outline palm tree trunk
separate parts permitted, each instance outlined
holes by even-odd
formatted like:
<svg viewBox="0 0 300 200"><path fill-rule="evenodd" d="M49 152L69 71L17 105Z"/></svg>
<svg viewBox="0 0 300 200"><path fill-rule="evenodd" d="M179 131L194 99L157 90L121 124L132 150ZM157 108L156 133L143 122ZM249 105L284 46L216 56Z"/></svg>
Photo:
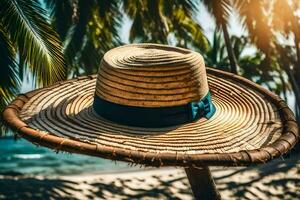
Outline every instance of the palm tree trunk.
<svg viewBox="0 0 300 200"><path fill-rule="evenodd" d="M226 47L231 68L231 72L235 74L238 74L238 68L235 56L233 50L229 35L226 24L223 21L222 25L223 33Z"/></svg>

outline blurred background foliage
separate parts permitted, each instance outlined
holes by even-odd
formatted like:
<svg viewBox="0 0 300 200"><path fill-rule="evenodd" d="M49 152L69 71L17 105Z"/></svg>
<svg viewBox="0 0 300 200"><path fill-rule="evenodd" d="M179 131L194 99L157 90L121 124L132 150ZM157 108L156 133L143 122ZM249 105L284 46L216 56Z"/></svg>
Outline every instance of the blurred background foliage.
<svg viewBox="0 0 300 200"><path fill-rule="evenodd" d="M235 73L250 79L287 99L290 92L296 97L296 113L299 120L300 99L300 0L195 0L84 0L0 0L0 112L18 93L25 76L23 71L30 71L37 88L62 80L78 76L96 73L101 59L106 51L122 44L120 30L126 18L130 20L130 29L128 39L129 43L146 42L168 44L192 49L199 52L204 56L207 66L214 67ZM216 27L213 37L210 41L200 25L207 22L195 19L203 5L214 19ZM229 17L234 11L238 14L240 21L247 33L245 36L238 37L228 32ZM250 55L244 53L246 48L254 48L255 52Z"/></svg>

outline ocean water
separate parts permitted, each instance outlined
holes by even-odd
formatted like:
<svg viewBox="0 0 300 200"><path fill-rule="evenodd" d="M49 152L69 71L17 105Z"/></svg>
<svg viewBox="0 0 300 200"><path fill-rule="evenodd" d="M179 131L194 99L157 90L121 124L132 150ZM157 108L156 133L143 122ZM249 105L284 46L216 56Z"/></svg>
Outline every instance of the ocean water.
<svg viewBox="0 0 300 200"><path fill-rule="evenodd" d="M63 175L83 173L90 173L97 172L101 173L124 170L128 170L133 169L127 163L121 162L116 162L105 159L94 157L82 155L65 153L57 153L50 149L43 147L38 147L31 143L23 139L19 139L15 141L13 137L0 137L0 174L28 174L51 175L55 174L58 175Z"/></svg>

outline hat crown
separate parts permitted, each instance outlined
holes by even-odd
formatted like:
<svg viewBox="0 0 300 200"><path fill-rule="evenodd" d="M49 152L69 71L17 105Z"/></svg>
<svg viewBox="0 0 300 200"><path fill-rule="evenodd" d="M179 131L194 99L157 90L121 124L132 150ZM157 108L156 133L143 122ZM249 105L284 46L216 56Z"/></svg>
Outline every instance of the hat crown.
<svg viewBox="0 0 300 200"><path fill-rule="evenodd" d="M122 105L142 107L164 107L184 105L193 101L198 101L204 97L208 92L208 85L204 62L202 56L198 53L186 49L155 44L132 44L115 48L107 52L102 59L98 73L95 95L107 101Z"/></svg>

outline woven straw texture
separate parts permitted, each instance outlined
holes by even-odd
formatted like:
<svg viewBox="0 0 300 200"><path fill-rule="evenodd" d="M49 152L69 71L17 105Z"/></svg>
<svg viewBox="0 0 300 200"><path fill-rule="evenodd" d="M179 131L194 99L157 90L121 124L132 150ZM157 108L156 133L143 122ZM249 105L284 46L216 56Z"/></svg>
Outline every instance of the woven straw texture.
<svg viewBox="0 0 300 200"><path fill-rule="evenodd" d="M96 95L102 98L115 103L124 105L144 107L154 107L175 106L187 104L192 101L197 101L207 94L208 90L207 78L206 75L204 61L200 54L186 49L155 44L138 44L134 45L126 45L111 50L106 53L102 61L97 80Z"/></svg>
<svg viewBox="0 0 300 200"><path fill-rule="evenodd" d="M295 145L298 138L298 128L293 114L283 101L277 96L257 85L241 77L217 70L207 69L208 74L206 75L202 57L184 51L166 55L162 52L147 52L146 54L156 58L155 62L139 50L133 53L135 55L139 54L138 59L127 55L123 55L120 47L118 54L107 53L102 61L100 75L88 76L62 82L52 86L21 95L4 111L4 118L9 125L14 128L24 137L31 141L54 149L96 156L154 166L173 165L182 166L215 165L246 165L265 162L286 152ZM212 95L213 102L217 111L209 121L203 118L192 123L164 128L144 128L124 126L106 120L97 115L92 108L93 98L95 94L113 102L129 105L152 107L160 105L181 105L187 101L200 99L208 90L208 85ZM190 81L183 81L179 78L189 80L186 76L190 75L197 80L191 85L185 85ZM176 87L167 90L167 83L159 83L157 77ZM163 99L149 93L159 91L163 93ZM182 59L191 63L188 68L182 63ZM190 87L195 87L195 90L185 90ZM134 91L143 95L134 96ZM153 99L149 99L147 95L153 95ZM159 88L154 88L160 84L164 86ZM183 74L179 76L173 75L175 73ZM121 79L128 80L121 83ZM178 97L178 90L182 91ZM168 99L167 92L171 92ZM195 62L198 67L194 67ZM123 76L118 79L113 78ZM190 55L185 58L186 54Z"/></svg>

